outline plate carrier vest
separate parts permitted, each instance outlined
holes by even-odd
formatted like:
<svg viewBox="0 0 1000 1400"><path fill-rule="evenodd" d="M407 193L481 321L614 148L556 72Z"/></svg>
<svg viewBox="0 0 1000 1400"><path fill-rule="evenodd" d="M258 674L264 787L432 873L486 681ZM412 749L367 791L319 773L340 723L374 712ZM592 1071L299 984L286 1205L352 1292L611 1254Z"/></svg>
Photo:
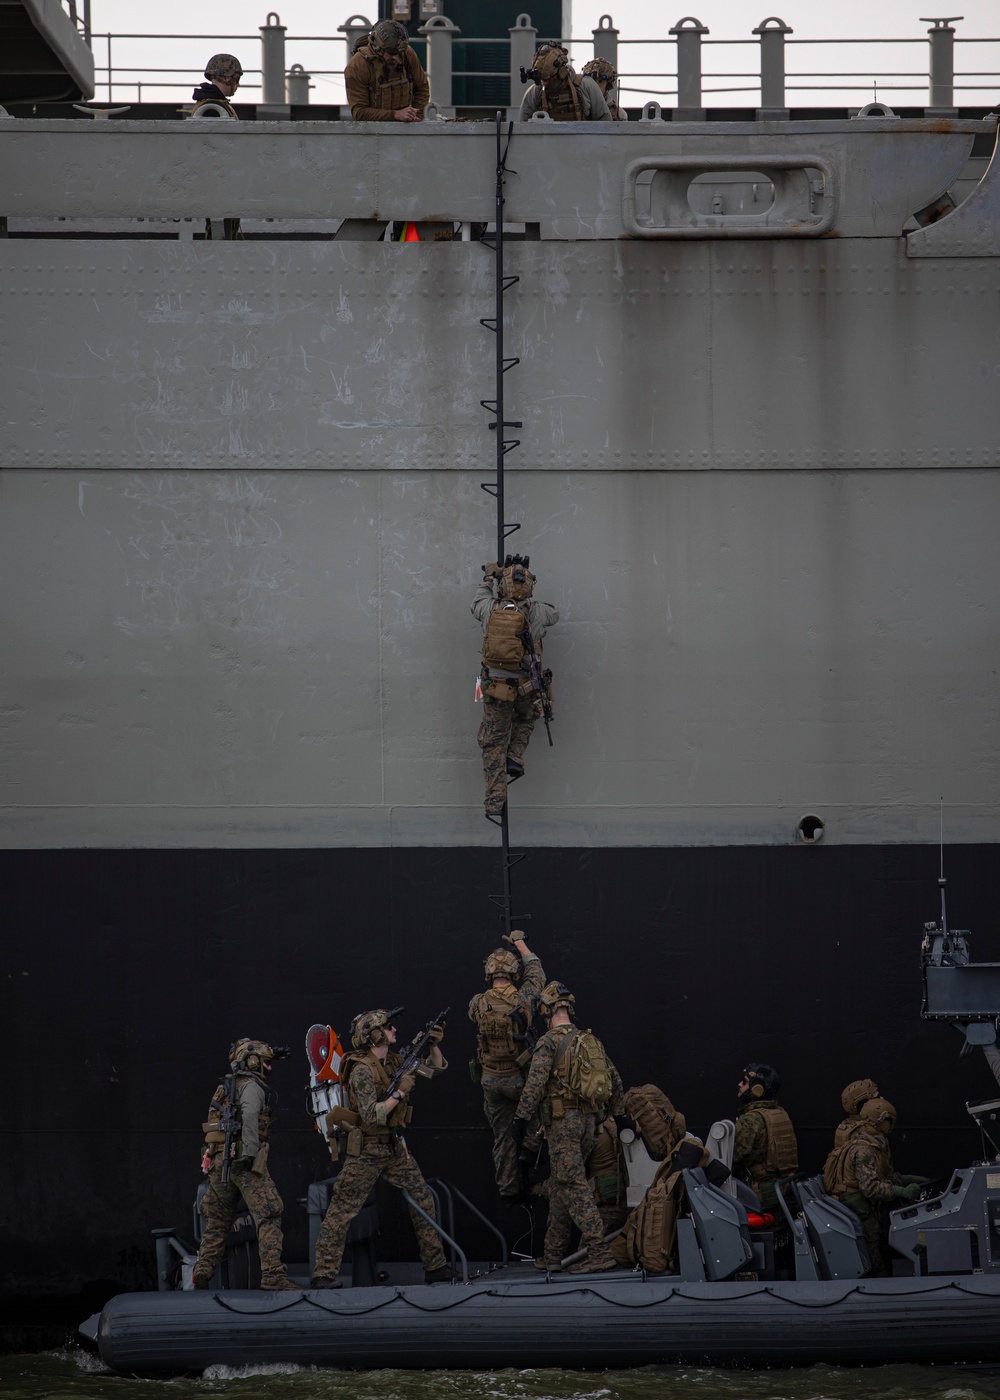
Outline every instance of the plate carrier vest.
<svg viewBox="0 0 1000 1400"><path fill-rule="evenodd" d="M404 52L403 63L399 69L391 69L367 46L362 46L357 52L365 61L368 72L368 97L367 106L390 111L399 110L413 105L414 88L412 78L412 66L416 61L415 54L407 47Z"/></svg>
<svg viewBox="0 0 1000 1400"><path fill-rule="evenodd" d="M862 1145L870 1149L876 1157L878 1175L883 1178L891 1178L894 1173L892 1159L884 1136L867 1132L856 1132L841 1146L830 1152L823 1169L823 1184L827 1193L842 1199L850 1195L862 1195L861 1188L854 1163L854 1149Z"/></svg>
<svg viewBox="0 0 1000 1400"><path fill-rule="evenodd" d="M226 1135L222 1125L223 1111L230 1102L230 1096L238 1095L237 1084L240 1079L253 1079L265 1090L265 1105L258 1118L258 1133L261 1146L268 1141L275 1095L262 1077L248 1070L242 1070L225 1076L219 1083L211 1100L206 1120L202 1125L207 1155L213 1159L221 1152ZM238 1096L235 1100L236 1126L234 1141L238 1139L242 1131L242 1122L240 1118Z"/></svg>
<svg viewBox="0 0 1000 1400"><path fill-rule="evenodd" d="M584 121L579 93L579 88L583 75L574 75L557 85L550 95L543 84L541 94L541 107L553 121Z"/></svg>
<svg viewBox="0 0 1000 1400"><path fill-rule="evenodd" d="M342 1088L346 1093L348 1107L357 1114L359 1110L351 1085L352 1072L363 1060L368 1064L383 1092L380 1097L384 1098L392 1078L402 1061L402 1057L391 1049L383 1062L378 1059L369 1049L348 1052L342 1059L339 1073ZM394 1139L397 1131L410 1121L412 1110L406 1101L402 1101L388 1114L385 1128L369 1125L359 1120L357 1127L363 1135L365 1144L377 1142L388 1143Z"/></svg>
<svg viewBox="0 0 1000 1400"><path fill-rule="evenodd" d="M782 1177L794 1174L798 1169L797 1141L790 1117L784 1109L776 1105L765 1107L755 1104L750 1111L758 1113L764 1121L767 1137L764 1157L747 1163L744 1169L754 1190L759 1190L758 1183L768 1178Z"/></svg>
<svg viewBox="0 0 1000 1400"><path fill-rule="evenodd" d="M491 987L479 995L475 1010L475 1019L478 1031L478 1059L483 1068L491 1073L510 1076L519 1072L518 1058L525 1047L517 1042L515 1021L519 1018L529 1026L531 1022L530 1008L521 1007L519 994L514 985L503 988Z"/></svg>

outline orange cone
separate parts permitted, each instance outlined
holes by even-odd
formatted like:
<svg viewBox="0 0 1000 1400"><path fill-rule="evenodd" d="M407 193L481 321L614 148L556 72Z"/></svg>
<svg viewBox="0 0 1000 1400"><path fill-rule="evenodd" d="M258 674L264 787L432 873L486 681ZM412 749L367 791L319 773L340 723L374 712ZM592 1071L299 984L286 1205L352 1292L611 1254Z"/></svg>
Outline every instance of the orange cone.
<svg viewBox="0 0 1000 1400"><path fill-rule="evenodd" d="M406 243L421 242L415 223L408 221L399 240Z"/></svg>

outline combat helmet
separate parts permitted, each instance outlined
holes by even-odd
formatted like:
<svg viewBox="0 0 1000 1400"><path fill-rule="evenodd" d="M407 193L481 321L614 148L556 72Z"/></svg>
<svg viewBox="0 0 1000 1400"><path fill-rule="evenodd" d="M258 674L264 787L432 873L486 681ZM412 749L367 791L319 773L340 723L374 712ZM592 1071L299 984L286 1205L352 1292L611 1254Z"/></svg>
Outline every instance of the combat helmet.
<svg viewBox="0 0 1000 1400"><path fill-rule="evenodd" d="M539 998L539 1006L544 1015L549 1018L560 1008L566 1009L572 1018L575 1010L575 997L566 985L558 981L551 981L543 989Z"/></svg>
<svg viewBox="0 0 1000 1400"><path fill-rule="evenodd" d="M861 1107L860 1115L866 1125L878 1133L885 1135L891 1132L895 1124L897 1114L893 1105L885 1099L876 1097L869 1100Z"/></svg>
<svg viewBox="0 0 1000 1400"><path fill-rule="evenodd" d="M497 948L490 953L484 960L484 969L486 981L489 986L495 976L507 977L514 982L519 981L521 970L520 960L509 949Z"/></svg>
<svg viewBox="0 0 1000 1400"><path fill-rule="evenodd" d="M584 65L582 70L583 74L592 78L596 81L605 78L611 86L617 82L617 72L615 68L606 58L595 58Z"/></svg>
<svg viewBox="0 0 1000 1400"><path fill-rule="evenodd" d="M233 1070L245 1069L254 1073L259 1073L265 1068L269 1069L275 1056L275 1049L266 1042L242 1037L231 1045L229 1053L229 1063Z"/></svg>
<svg viewBox="0 0 1000 1400"><path fill-rule="evenodd" d="M842 1106L845 1113L852 1115L858 1114L862 1106L867 1102L878 1097L878 1088L874 1081L868 1078L850 1082L844 1089L841 1098Z"/></svg>
<svg viewBox="0 0 1000 1400"><path fill-rule="evenodd" d="M772 1066L758 1062L750 1062L745 1067L743 1073L748 1082L748 1086L739 1096L739 1103L752 1103L756 1100L774 1098L780 1090L781 1084L780 1076Z"/></svg>
<svg viewBox="0 0 1000 1400"><path fill-rule="evenodd" d="M387 53L401 55L409 43L408 33L404 25L398 21L390 20L380 20L374 25L369 36L369 46L376 55Z"/></svg>
<svg viewBox="0 0 1000 1400"><path fill-rule="evenodd" d="M238 58L231 54L225 53L219 53L210 58L204 71L206 79L210 80L218 79L240 81L243 76L242 66Z"/></svg>
<svg viewBox="0 0 1000 1400"><path fill-rule="evenodd" d="M504 561L504 565L498 576L498 596L503 599L518 602L523 601L531 597L536 579L528 567L530 562L529 556L507 555Z"/></svg>
<svg viewBox="0 0 1000 1400"><path fill-rule="evenodd" d="M401 1005L390 1009L376 1009L361 1013L354 1018L351 1024L351 1042L356 1049L363 1049L388 1043L384 1028L393 1024L394 1018L405 1010Z"/></svg>
<svg viewBox="0 0 1000 1400"><path fill-rule="evenodd" d="M537 49L532 62L532 72L537 74L537 81L543 85L553 81L559 81L568 78L570 69L568 51L558 44L543 44Z"/></svg>

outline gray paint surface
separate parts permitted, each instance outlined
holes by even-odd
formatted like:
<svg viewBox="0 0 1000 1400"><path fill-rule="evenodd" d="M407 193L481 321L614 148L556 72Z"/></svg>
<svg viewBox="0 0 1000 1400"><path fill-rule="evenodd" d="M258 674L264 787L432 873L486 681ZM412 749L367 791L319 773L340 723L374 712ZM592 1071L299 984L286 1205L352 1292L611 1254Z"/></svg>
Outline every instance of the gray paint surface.
<svg viewBox="0 0 1000 1400"><path fill-rule="evenodd" d="M492 475L494 444L478 401L492 393L492 341L477 320L492 313L492 257L479 245L272 241L229 244L28 238L0 241L2 418L0 490L0 838L6 846L495 844L483 816L474 688L480 639L468 603L493 540L492 502L478 487ZM999 840L995 525L1000 505L996 419L998 266L995 257L910 256L901 223L963 167L972 136L910 122L934 169L906 186L884 137L880 180L896 202L873 236L599 239L586 211L572 240L510 244L507 350L523 360L507 377L508 415L524 420L508 483L509 507L546 597L564 613L545 650L556 675L556 748L535 734L525 780L512 790L519 842L558 845L790 843L805 812L823 817L829 843L935 839L942 796L952 841ZM122 133L126 152L158 142L175 154L125 201L123 178L95 202L86 163L100 147L91 128L25 132L15 193L21 215L159 215L203 171L178 164L178 132ZM407 154L457 150L447 129L414 148L356 129L340 151L399 174ZM871 138L844 122L826 146L834 169L875 168ZM491 146L467 131L455 136L486 162L453 205L480 208L492 188ZM601 220L622 220L622 168L637 157L627 137L615 179L596 182ZM266 127L237 136L248 157L287 135ZM548 196L509 215L557 225ZM747 133L732 133L728 150L761 153ZM542 191L572 176L554 162Z"/></svg>

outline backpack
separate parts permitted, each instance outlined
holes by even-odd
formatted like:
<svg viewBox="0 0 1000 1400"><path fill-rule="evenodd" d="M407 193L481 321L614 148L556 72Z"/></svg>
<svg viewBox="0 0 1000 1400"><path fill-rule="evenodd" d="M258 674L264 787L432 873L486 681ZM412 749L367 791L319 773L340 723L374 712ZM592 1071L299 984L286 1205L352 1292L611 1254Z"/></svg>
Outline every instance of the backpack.
<svg viewBox="0 0 1000 1400"><path fill-rule="evenodd" d="M630 1088L625 1095L625 1106L627 1114L634 1120L638 1132L649 1156L654 1161L663 1161L686 1133L686 1121L684 1115L674 1108L668 1097L655 1085L647 1084Z"/></svg>
<svg viewBox="0 0 1000 1400"><path fill-rule="evenodd" d="M610 1066L603 1045L589 1029L568 1036L560 1053L562 1073L570 1092L586 1103L592 1112L602 1112L612 1095L613 1087Z"/></svg>
<svg viewBox="0 0 1000 1400"><path fill-rule="evenodd" d="M688 1163L681 1157L682 1165L706 1165L710 1155L697 1140L684 1138L678 1143L668 1159L661 1164L642 1200L629 1216L621 1232L609 1245L617 1263L627 1267L638 1265L651 1273L676 1272L675 1262L677 1221L685 1202L685 1191L681 1165L677 1164L680 1147L687 1142Z"/></svg>
<svg viewBox="0 0 1000 1400"><path fill-rule="evenodd" d="M493 666L509 671L521 671L526 648L518 636L530 625L527 612L527 606L511 602L497 602L489 614L483 640L482 659L486 667Z"/></svg>

